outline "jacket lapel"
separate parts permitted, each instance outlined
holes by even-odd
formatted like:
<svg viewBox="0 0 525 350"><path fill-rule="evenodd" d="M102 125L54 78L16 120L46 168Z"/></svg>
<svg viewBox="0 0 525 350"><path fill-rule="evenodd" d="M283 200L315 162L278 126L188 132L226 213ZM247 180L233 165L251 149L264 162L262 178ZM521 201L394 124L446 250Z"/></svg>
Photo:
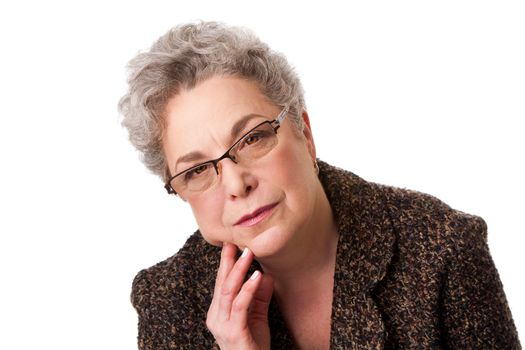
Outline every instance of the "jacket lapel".
<svg viewBox="0 0 525 350"><path fill-rule="evenodd" d="M341 347L355 349L382 349L387 335L380 312L370 294L376 285L385 275L394 252L395 237L382 192L377 185L367 182L350 172L339 169L319 161L320 178L331 205L340 235L337 250L332 309L331 348Z"/></svg>

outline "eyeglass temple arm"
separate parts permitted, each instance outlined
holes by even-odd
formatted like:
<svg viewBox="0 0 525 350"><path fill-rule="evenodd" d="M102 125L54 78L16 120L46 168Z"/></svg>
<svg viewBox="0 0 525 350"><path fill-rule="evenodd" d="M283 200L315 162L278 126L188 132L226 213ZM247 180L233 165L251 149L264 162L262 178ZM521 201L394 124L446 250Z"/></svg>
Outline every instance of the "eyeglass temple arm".
<svg viewBox="0 0 525 350"><path fill-rule="evenodd" d="M289 106L286 106L277 117L275 120L279 126L281 125L283 120L286 116L287 115L289 110Z"/></svg>

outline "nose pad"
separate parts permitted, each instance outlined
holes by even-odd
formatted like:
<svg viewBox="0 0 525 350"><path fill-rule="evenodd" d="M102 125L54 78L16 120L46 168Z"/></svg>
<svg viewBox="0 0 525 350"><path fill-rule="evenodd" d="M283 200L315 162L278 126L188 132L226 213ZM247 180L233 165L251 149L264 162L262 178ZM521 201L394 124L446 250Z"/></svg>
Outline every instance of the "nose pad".
<svg viewBox="0 0 525 350"><path fill-rule="evenodd" d="M229 160L232 161L233 164L236 165L238 164L238 160L236 159L234 155L228 155L228 156L222 159L218 162L216 167L217 173L218 175L222 173L222 169L223 165L224 162Z"/></svg>
<svg viewBox="0 0 525 350"><path fill-rule="evenodd" d="M228 154L228 157L226 158L228 158L234 162L236 164L240 163L239 162L236 155L231 153L230 151Z"/></svg>
<svg viewBox="0 0 525 350"><path fill-rule="evenodd" d="M235 154L231 154L231 150L230 150L222 156L214 165L217 176L219 176L221 173L222 166L222 162L226 160L226 159L230 159L234 164L238 164L239 162Z"/></svg>
<svg viewBox="0 0 525 350"><path fill-rule="evenodd" d="M228 159L230 159L234 164L238 164L238 161L235 160L234 156L228 156L230 157L225 157L225 158L220 160L216 165L215 169L218 177L220 174L221 176L222 172L223 162L227 160Z"/></svg>

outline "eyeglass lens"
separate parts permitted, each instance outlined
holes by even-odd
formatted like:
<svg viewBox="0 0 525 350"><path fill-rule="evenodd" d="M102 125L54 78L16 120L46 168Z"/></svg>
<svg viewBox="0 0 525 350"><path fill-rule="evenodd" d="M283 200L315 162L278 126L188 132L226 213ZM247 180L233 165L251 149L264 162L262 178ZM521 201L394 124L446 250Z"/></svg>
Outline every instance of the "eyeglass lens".
<svg viewBox="0 0 525 350"><path fill-rule="evenodd" d="M244 136L230 149L229 154L238 164L244 165L248 165L253 161L262 157L275 147L277 140L276 132L268 120L257 127ZM219 165L212 161L203 163L189 169L172 180L170 184L175 191L179 193L186 192L200 192L209 188L217 180L219 169Z"/></svg>

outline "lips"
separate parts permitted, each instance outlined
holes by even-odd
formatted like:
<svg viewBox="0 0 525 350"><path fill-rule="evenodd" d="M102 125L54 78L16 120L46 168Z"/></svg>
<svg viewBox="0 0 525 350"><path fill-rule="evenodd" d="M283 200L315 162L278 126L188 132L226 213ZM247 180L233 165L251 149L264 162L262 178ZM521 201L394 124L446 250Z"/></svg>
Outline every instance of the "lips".
<svg viewBox="0 0 525 350"><path fill-rule="evenodd" d="M258 223L264 219L272 213L272 209L279 203L272 203L272 204L265 206L259 208L253 212L242 217L235 223L235 225L244 226L252 226Z"/></svg>

